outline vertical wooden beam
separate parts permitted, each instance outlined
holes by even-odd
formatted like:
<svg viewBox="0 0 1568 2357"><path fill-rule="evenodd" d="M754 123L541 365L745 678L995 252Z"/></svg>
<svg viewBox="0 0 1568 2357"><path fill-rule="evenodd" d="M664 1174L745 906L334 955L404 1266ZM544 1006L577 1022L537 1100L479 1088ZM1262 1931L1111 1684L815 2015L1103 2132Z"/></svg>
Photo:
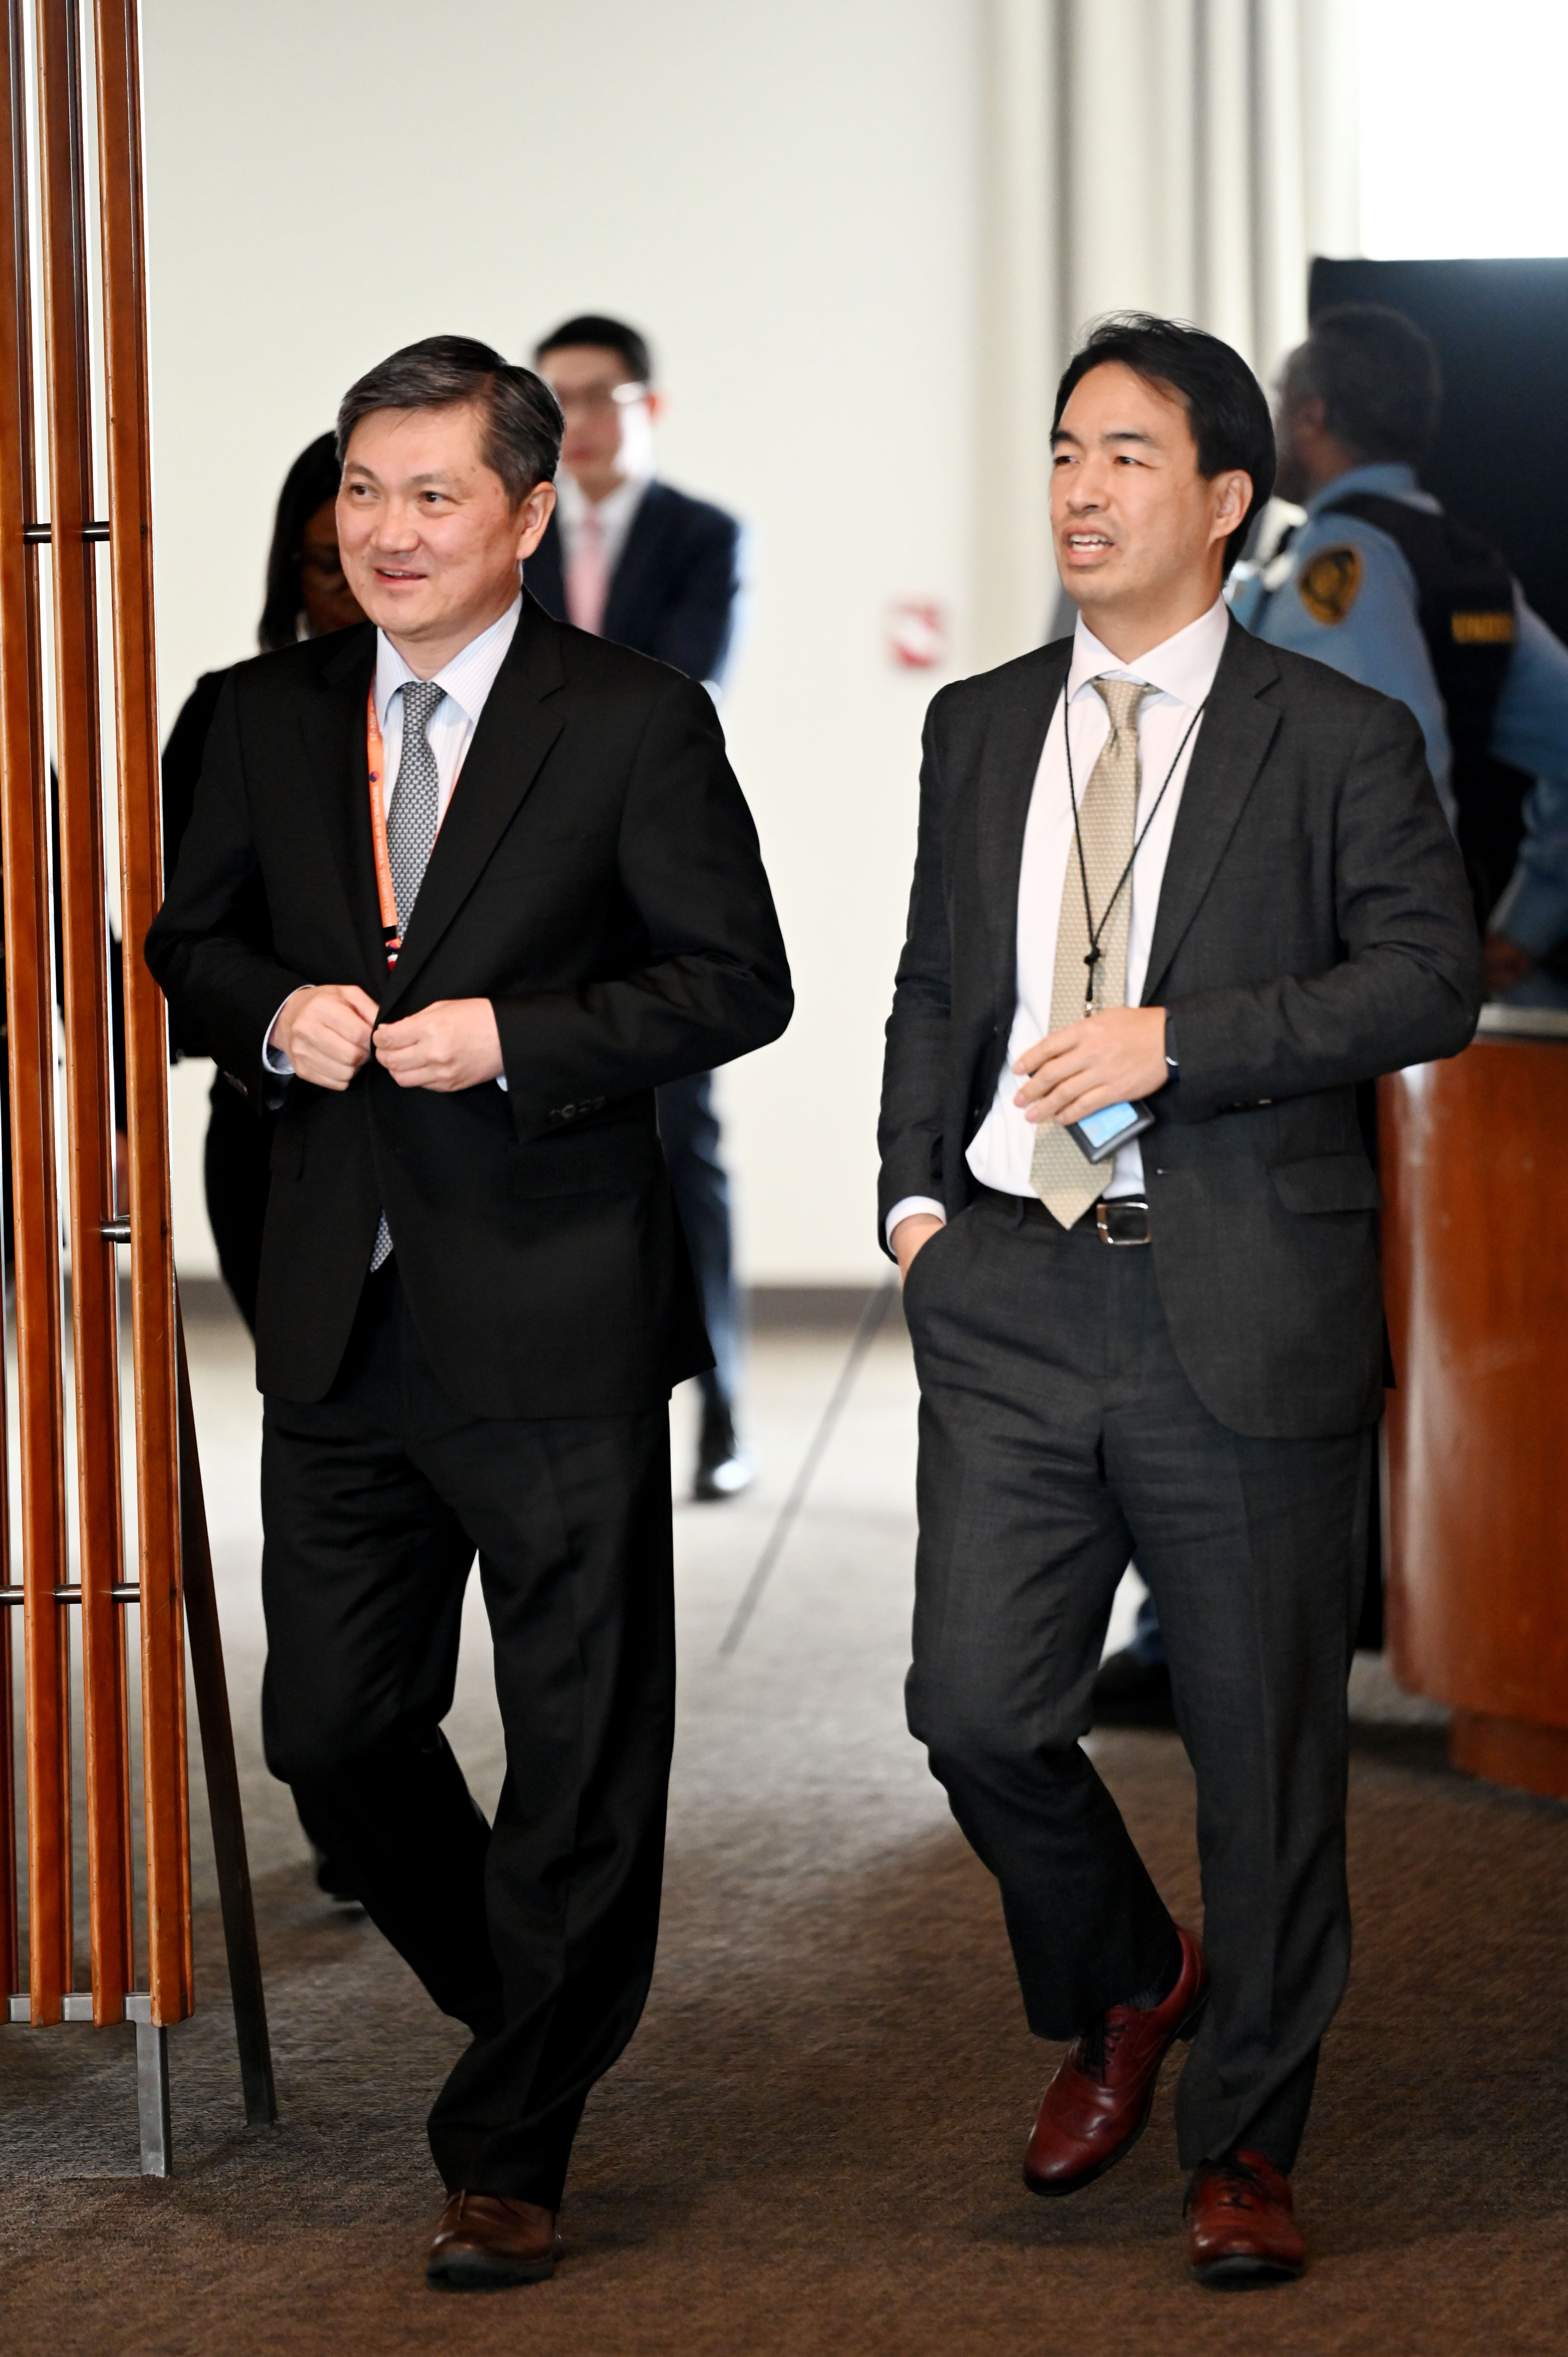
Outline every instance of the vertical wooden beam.
<svg viewBox="0 0 1568 2357"><path fill-rule="evenodd" d="M115 1250L103 1232L115 1212L94 564L85 528L94 520L80 9L77 0L37 0L44 315L49 416L56 733L59 785L74 1383L76 1409L88 1853L95 2020L119 2021L132 1975L123 1616L112 1595L124 1576L120 1469Z"/></svg>
<svg viewBox="0 0 1568 2357"><path fill-rule="evenodd" d="M170 1215L166 1092L167 1049L164 1000L141 955L142 942L163 895L153 613L150 444L136 0L100 0L97 14L99 156L108 422L110 556L113 580L130 1152L130 1179L150 1979L154 2024L181 2019L193 2006L183 1623L181 1612L176 1300Z"/></svg>
<svg viewBox="0 0 1568 2357"><path fill-rule="evenodd" d="M51 996L48 810L37 565L23 531L36 518L23 0L7 0L0 61L0 130L8 180L5 226L0 232L0 866L3 869L18 1370L27 1771L30 2018L35 2024L58 2022L71 1977L69 1663L64 1611L54 1597L66 1571L63 1420L60 1383L60 1286L53 1111L54 1038Z"/></svg>

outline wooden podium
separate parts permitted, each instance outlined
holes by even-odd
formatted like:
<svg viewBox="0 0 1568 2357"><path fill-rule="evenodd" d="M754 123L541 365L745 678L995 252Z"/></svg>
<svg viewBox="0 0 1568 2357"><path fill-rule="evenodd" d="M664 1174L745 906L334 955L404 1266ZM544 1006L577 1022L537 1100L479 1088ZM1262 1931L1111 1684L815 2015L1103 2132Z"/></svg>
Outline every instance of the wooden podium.
<svg viewBox="0 0 1568 2357"><path fill-rule="evenodd" d="M1380 1174L1387 1205L1381 1250L1397 1388L1389 1395L1386 1554L1391 1662L1401 1684L1451 1706L1450 1758L1461 1770L1537 1792L1568 1798L1568 1531L1559 1470L1568 1452L1568 1228L1560 1212L1568 1164L1568 1012L1486 1007L1475 1043L1458 1058L1391 1074L1380 1083Z"/></svg>

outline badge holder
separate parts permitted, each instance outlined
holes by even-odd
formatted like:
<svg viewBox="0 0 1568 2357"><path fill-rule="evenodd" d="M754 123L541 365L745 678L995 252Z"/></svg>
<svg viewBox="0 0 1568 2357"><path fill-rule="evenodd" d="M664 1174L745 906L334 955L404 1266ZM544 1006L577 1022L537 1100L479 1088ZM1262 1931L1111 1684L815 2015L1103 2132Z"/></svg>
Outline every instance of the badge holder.
<svg viewBox="0 0 1568 2357"><path fill-rule="evenodd" d="M1079 1122L1063 1125L1090 1162L1098 1166L1112 1157L1119 1148L1153 1128L1155 1116L1145 1101L1122 1102L1093 1112Z"/></svg>

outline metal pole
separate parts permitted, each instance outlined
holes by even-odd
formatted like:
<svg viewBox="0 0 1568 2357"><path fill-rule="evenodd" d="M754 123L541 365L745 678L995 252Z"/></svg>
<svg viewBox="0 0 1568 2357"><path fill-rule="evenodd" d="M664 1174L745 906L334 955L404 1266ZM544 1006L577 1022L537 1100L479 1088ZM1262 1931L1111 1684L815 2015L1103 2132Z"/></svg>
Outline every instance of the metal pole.
<svg viewBox="0 0 1568 2357"><path fill-rule="evenodd" d="M718 1649L721 1659L733 1656L739 1645L794 1523L804 1503L819 1465L849 1398L861 1364L899 1286L897 1278L888 1278L868 1297L840 1374L792 1486L785 1501Z"/></svg>

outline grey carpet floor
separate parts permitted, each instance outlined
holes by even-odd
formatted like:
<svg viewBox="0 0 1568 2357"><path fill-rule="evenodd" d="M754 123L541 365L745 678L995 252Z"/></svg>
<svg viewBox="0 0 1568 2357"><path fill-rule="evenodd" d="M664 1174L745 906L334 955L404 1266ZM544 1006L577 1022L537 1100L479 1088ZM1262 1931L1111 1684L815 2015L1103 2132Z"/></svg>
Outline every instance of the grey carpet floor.
<svg viewBox="0 0 1568 2357"><path fill-rule="evenodd" d="M588 2109L562 2219L570 2254L553 2283L532 2291L454 2298L424 2288L419 2260L438 2201L422 2118L459 2041L363 1919L319 1898L286 1797L264 1776L256 1733L256 1414L241 1335L220 1319L193 1333L205 1459L284 2118L271 2132L243 2127L199 1780L196 1777L198 2013L171 2038L177 2176L159 2184L137 2177L132 2032L0 2030L0 2350L23 2357L532 2350L569 2357L663 2357L663 2352L1560 2352L1568 2340L1568 1811L1467 1782L1447 1770L1431 1713L1403 1704L1374 1661L1358 1663L1351 1819L1358 1954L1295 2182L1315 2264L1301 2285L1249 2298L1200 2293L1186 2279L1168 2085L1143 2145L1109 2180L1066 2205L1030 2201L1017 2169L1035 2101L1053 2057L1025 2031L993 1887L955 1833L901 1720L912 1532L913 1385L902 1332L882 1338L739 1652L723 1660L718 1644L835 1374L843 1337L773 1336L757 1347L754 1413L765 1478L744 1502L679 1512L682 1704L660 1964L642 2030ZM1097 1754L1165 1892L1185 1920L1198 1921L1190 1774L1174 1737L1097 1738ZM499 1781L499 1734L477 1620L449 1731L483 1799Z"/></svg>

